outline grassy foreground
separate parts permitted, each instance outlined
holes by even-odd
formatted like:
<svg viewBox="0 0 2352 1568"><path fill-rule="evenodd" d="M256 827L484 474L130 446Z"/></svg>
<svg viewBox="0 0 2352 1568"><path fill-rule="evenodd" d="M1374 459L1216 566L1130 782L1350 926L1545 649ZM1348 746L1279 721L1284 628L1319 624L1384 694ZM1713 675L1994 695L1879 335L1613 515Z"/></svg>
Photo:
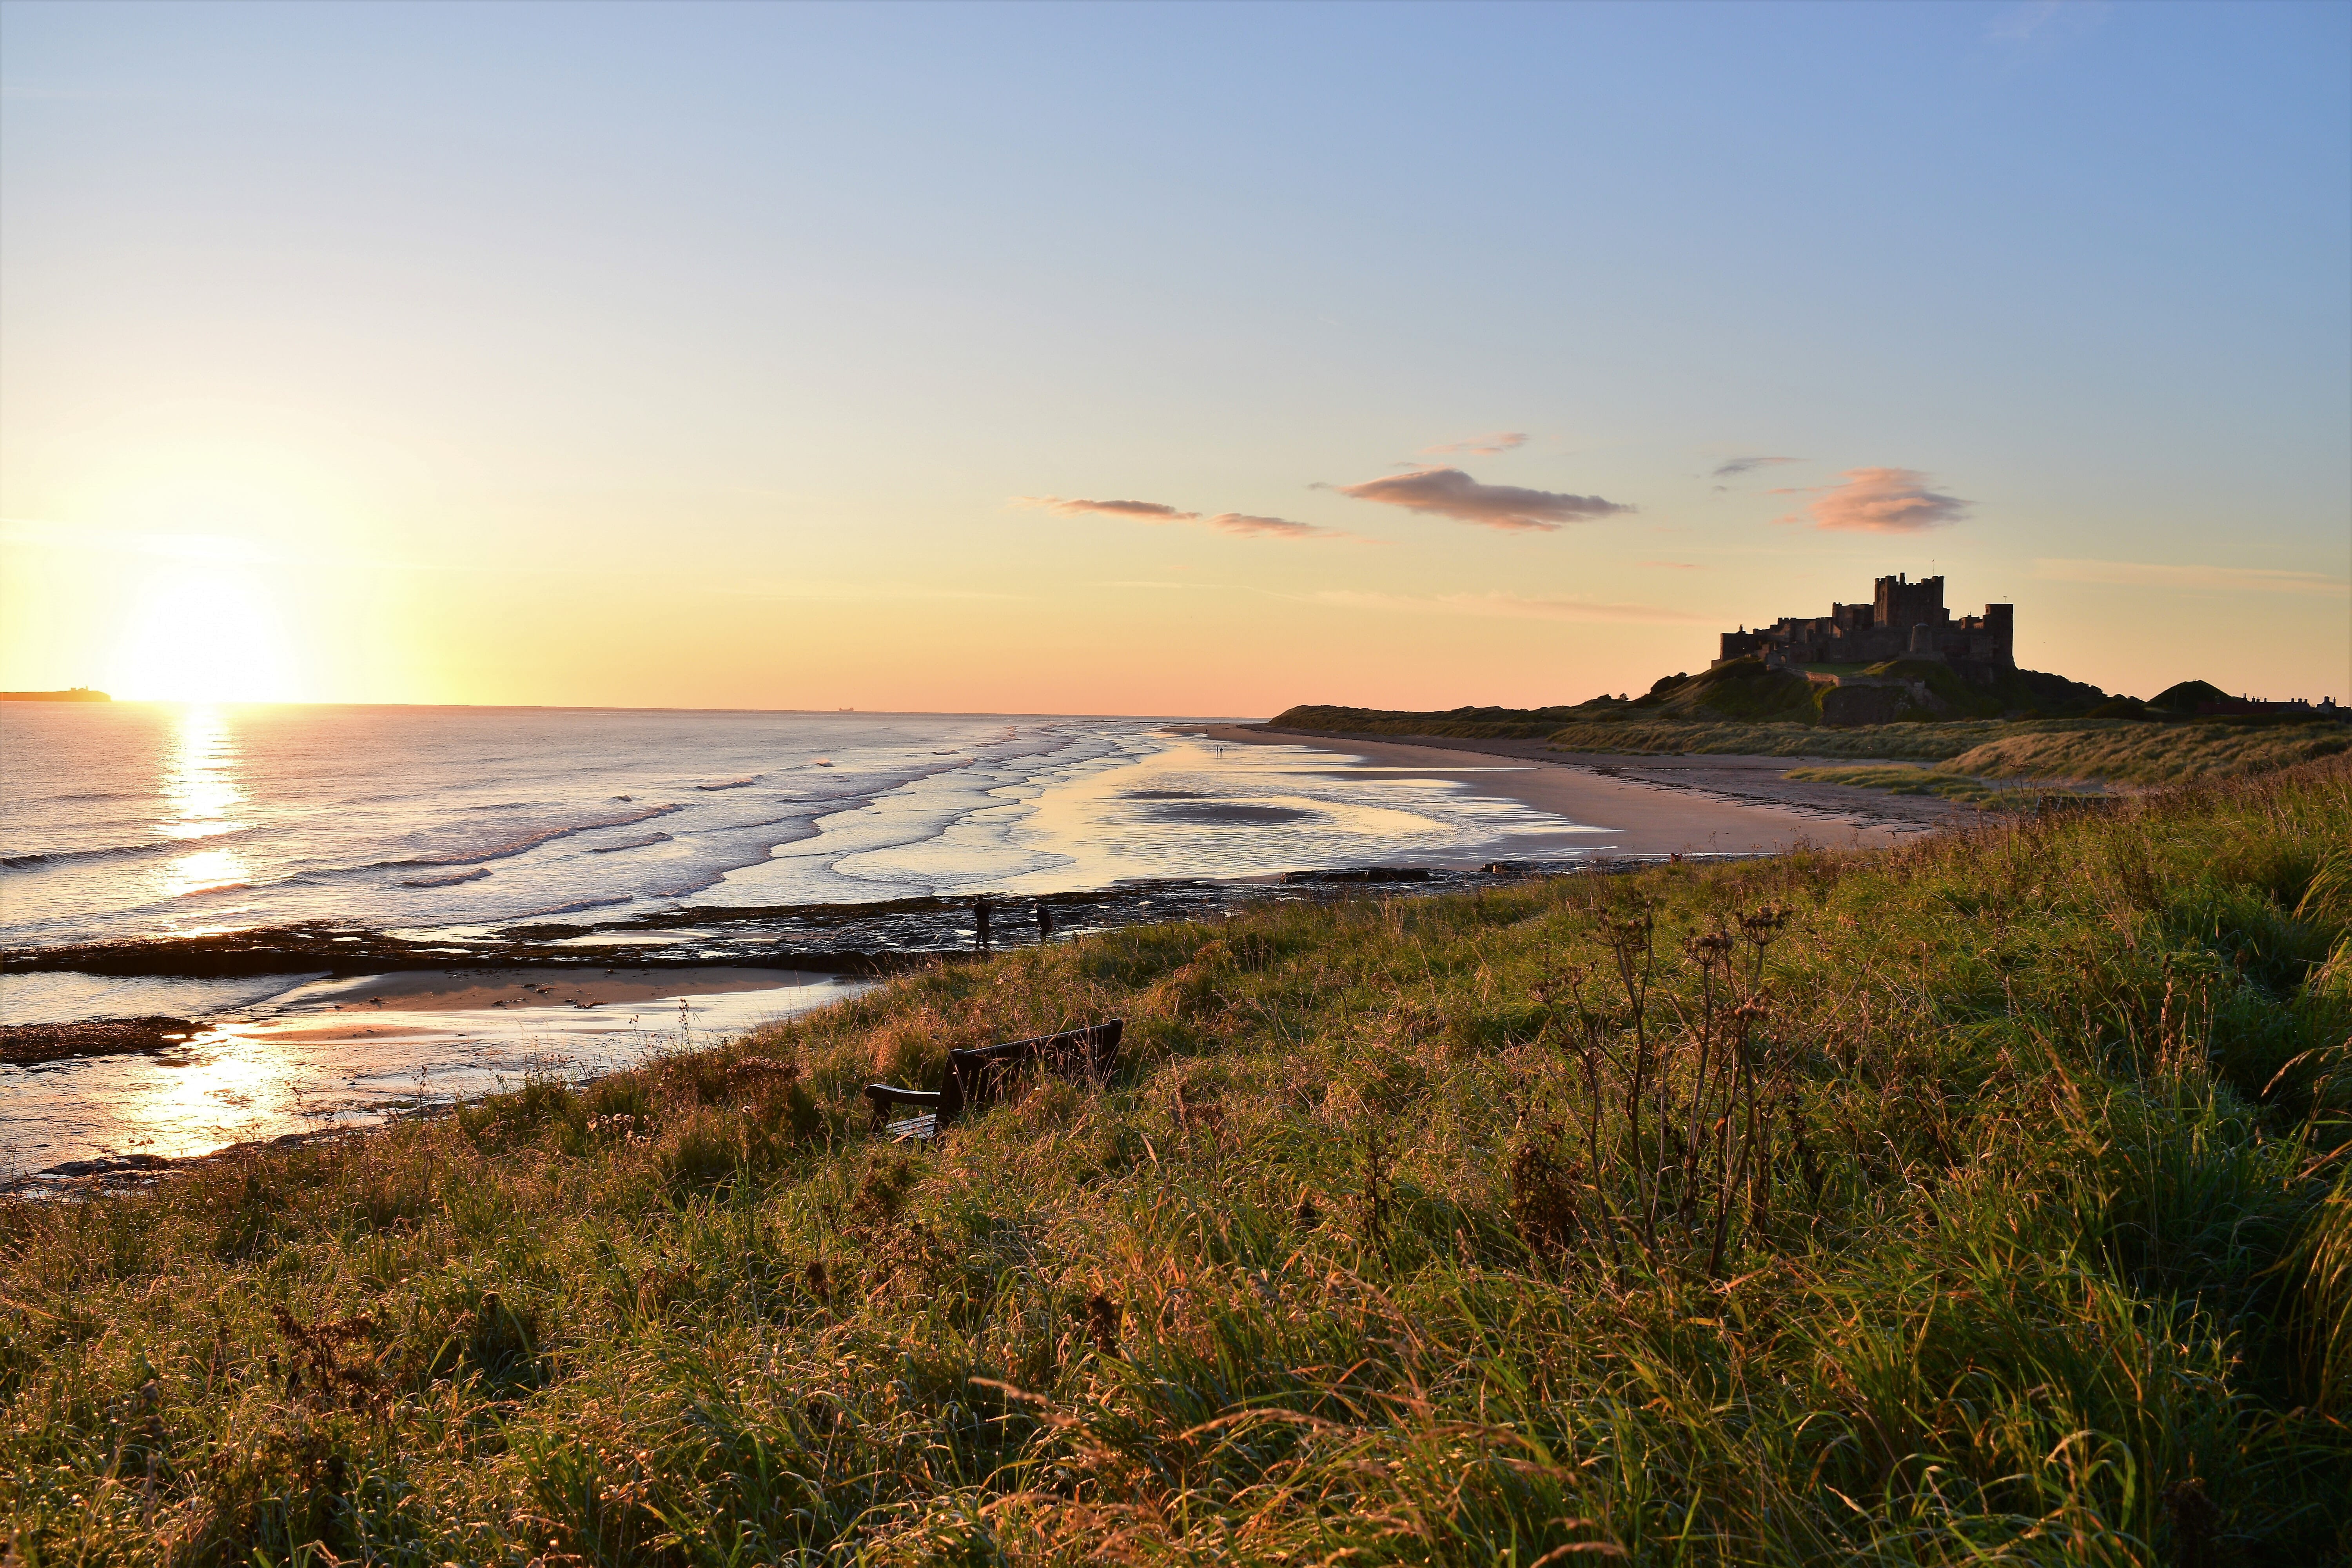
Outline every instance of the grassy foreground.
<svg viewBox="0 0 2352 1568"><path fill-rule="evenodd" d="M2339 762L1946 837L1903 848L1549 881L1442 900L1264 909L1223 925L1139 928L929 973L726 1049L670 1058L578 1091L548 1083L375 1137L223 1164L131 1199L0 1209L0 1505L10 1562L539 1563L1082 1561L2207 1563L2352 1561L2352 768ZM1108 1084L1039 1083L924 1152L862 1141L856 1085L936 1072L945 1048L1115 1015L1129 1019L1129 1058Z"/></svg>

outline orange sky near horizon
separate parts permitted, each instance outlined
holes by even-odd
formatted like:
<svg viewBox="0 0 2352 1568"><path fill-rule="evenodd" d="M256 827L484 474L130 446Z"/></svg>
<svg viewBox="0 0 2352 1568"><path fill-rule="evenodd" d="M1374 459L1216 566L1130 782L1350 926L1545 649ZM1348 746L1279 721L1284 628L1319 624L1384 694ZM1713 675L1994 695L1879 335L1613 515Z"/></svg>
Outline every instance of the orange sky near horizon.
<svg viewBox="0 0 2352 1568"><path fill-rule="evenodd" d="M0 661L9 689L90 685L124 699L1261 716L1306 700L1394 707L1539 706L1644 688L1659 675L1705 667L1719 630L1764 617L1675 609L1675 592L1698 571L1659 572L1671 620L1587 620L1575 602L1499 595L1330 593L1302 585L1213 583L1195 559L1159 563L1164 578L1098 584L1077 577L996 589L767 580L650 562L642 570L441 570L406 563L277 560L248 541L11 545L0 587ZM2031 578L2018 586L2020 661L2146 697L2175 679L2239 675L2233 691L2263 660L2168 646L2156 625L2135 646L2108 630L2116 602L2191 620L2208 613L2194 588ZM2273 668L2291 668L2300 637L2323 639L2339 598L2268 591L2270 616L2248 631L2271 641ZM1794 584L1756 595L1759 612L1824 613ZM1863 598L1879 565L1854 550L1836 597ZM1692 601L1721 603L1724 586L1708 580ZM1754 574L1786 580L1760 561Z"/></svg>

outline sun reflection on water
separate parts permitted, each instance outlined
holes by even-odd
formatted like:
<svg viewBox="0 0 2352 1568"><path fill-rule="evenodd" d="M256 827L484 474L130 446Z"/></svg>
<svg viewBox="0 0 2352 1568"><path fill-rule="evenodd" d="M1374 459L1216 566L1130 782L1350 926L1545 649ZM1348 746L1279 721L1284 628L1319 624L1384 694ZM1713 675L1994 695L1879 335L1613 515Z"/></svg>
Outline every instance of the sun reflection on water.
<svg viewBox="0 0 2352 1568"><path fill-rule="evenodd" d="M165 839L199 841L241 826L232 815L246 801L235 772L241 757L226 719L215 708L193 704L184 710L174 749L167 758L161 790L169 819L155 824L156 832ZM163 892L168 897L242 883L251 872L234 850L216 847L194 852L173 860L164 870Z"/></svg>

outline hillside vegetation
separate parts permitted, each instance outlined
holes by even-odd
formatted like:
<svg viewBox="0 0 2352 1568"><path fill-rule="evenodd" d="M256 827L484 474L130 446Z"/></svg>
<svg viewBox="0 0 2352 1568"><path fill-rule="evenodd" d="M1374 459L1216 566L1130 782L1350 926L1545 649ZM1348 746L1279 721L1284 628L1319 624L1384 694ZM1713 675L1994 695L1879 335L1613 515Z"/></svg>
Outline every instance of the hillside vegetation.
<svg viewBox="0 0 2352 1568"><path fill-rule="evenodd" d="M1834 689L1793 671L1767 668L1760 658L1748 657L1696 673L1663 677L1640 699L1601 696L1580 705L1529 710L1468 708L1425 713L1317 705L1294 706L1270 721L1276 727L1342 733L1513 739L1542 737L1593 726L1822 726L1824 698ZM2011 671L1994 686L1976 686L1939 661L1901 660L1869 666L1817 667L1828 673L1888 678L1919 684L1927 693L1927 706L1906 703L1901 718L1918 721L1997 719L2005 714L2083 715L2108 700L2099 689L2039 671Z"/></svg>
<svg viewBox="0 0 2352 1568"><path fill-rule="evenodd" d="M2143 784L2171 783L2285 766L2352 751L2352 726L2325 722L2250 725L2223 723L2154 724L2128 722L2022 729L1982 741L1951 759L1948 771L1982 777L2102 780Z"/></svg>
<svg viewBox="0 0 2352 1568"><path fill-rule="evenodd" d="M1944 773L1977 778L2166 784L2288 766L2352 751L2352 726L2324 721L2162 721L2111 717L2010 720L1962 719L1833 728L1808 720L1708 718L1704 708L1611 702L1564 710L1468 709L1429 714L1313 707L1293 708L1271 721L1271 727L1328 733L1460 738L1543 738L1558 752L1632 754L1720 754L1885 760L1940 763ZM1758 712L1770 714L1771 687L1748 692ZM1741 687L1717 694L1736 708Z"/></svg>
<svg viewBox="0 0 2352 1568"><path fill-rule="evenodd" d="M2062 804L2071 797L2064 792L2000 785L1979 777L1912 763L1896 763L1801 767L1791 770L1784 776L1797 781L1838 784L1901 795L1931 795L1988 808L2045 809L2055 799Z"/></svg>
<svg viewBox="0 0 2352 1568"><path fill-rule="evenodd" d="M1263 908L1224 924L1135 928L917 974L839 1008L581 1088L538 1081L452 1116L333 1144L227 1160L125 1199L0 1206L0 1502L14 1563L548 1564L990 1562L1876 1563L2341 1563L2352 1559L2352 766L2341 761L1933 837L1902 848L1544 880L1442 899ZM947 1049L1111 1016L1129 1021L1128 1056L1107 1083L1038 1080L927 1151L867 1141L859 1084L933 1079Z"/></svg>
<svg viewBox="0 0 2352 1568"><path fill-rule="evenodd" d="M2244 724L2222 721L2174 723L2087 719L1871 726L1848 730L1820 730L1784 725L1693 725L1640 724L1566 726L1549 738L1555 750L1681 754L1703 753L1889 759L1939 763L1941 773L1973 778L2167 784L2289 766L2352 752L2352 726L2324 721Z"/></svg>

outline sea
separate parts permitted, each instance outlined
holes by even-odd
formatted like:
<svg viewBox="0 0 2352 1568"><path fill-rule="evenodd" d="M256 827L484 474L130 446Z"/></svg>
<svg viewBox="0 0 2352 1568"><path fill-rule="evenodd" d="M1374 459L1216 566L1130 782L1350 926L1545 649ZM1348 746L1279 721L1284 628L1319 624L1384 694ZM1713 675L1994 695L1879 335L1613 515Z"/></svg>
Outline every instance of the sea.
<svg viewBox="0 0 2352 1568"><path fill-rule="evenodd" d="M0 1024L172 1014L205 1026L178 1052L0 1068L0 1173L140 1146L174 1158L294 1124L293 1104L331 1118L495 1086L552 1058L589 1071L677 1039L824 1005L868 982L779 967L773 987L698 995L488 1019L408 1015L363 1049L307 1026L345 999L352 968L330 943L400 943L477 963L502 932L554 931L602 947L702 941L740 911L783 930L796 910L917 911L983 895L1003 902L1170 885L1196 889L1370 866L1464 867L1501 857L1569 858L1590 850L1595 832L1481 788L1485 769L1393 769L1303 745L1219 742L1196 721L1147 718L428 707L178 705L122 702L0 704ZM273 973L184 973L186 944L299 928L305 934ZM105 964L66 968L46 957L99 944ZM716 947L697 956L736 963L740 932ZM167 1128L163 1101L194 1108ZM935 922L923 941L965 941Z"/></svg>

